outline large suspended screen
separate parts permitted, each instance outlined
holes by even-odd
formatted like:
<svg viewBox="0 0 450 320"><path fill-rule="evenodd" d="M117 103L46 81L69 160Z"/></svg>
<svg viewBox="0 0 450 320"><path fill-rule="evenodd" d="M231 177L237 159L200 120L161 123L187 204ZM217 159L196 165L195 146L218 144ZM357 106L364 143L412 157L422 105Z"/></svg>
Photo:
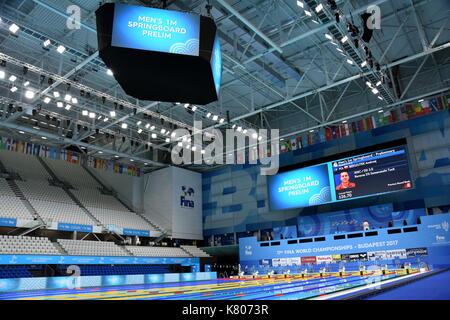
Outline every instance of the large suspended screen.
<svg viewBox="0 0 450 320"><path fill-rule="evenodd" d="M113 29L112 36L112 46L160 52L198 56L200 44L200 19L198 15L146 7L120 4L116 4L115 8Z"/></svg>
<svg viewBox="0 0 450 320"><path fill-rule="evenodd" d="M268 178L270 206L272 210L279 210L311 206L398 191L413 188L412 184L406 148L401 146L329 162L282 173Z"/></svg>

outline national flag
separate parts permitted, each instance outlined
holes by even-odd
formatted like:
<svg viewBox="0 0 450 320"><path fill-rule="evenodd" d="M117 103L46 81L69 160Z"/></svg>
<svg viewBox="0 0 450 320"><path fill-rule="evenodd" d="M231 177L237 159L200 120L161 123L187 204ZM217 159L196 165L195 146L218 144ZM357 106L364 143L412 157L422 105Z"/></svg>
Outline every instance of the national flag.
<svg viewBox="0 0 450 320"><path fill-rule="evenodd" d="M403 121L408 119L408 116L407 111L405 106L402 106L400 109L400 120Z"/></svg>
<svg viewBox="0 0 450 320"><path fill-rule="evenodd" d="M345 132L348 137L351 133L350 130L350 127L348 123L347 122L344 126Z"/></svg>
<svg viewBox="0 0 450 320"><path fill-rule="evenodd" d="M67 161L72 163L72 159L73 153L72 151L68 151L67 154Z"/></svg>
<svg viewBox="0 0 450 320"><path fill-rule="evenodd" d="M291 146L289 141L281 141L280 146L280 151L281 153L285 153L291 151Z"/></svg>
<svg viewBox="0 0 450 320"><path fill-rule="evenodd" d="M248 153L249 162L254 163L258 160L258 148L255 146L249 148Z"/></svg>
<svg viewBox="0 0 450 320"><path fill-rule="evenodd" d="M333 139L339 138L340 136L338 134L338 127L334 126L331 127L332 135Z"/></svg>
<svg viewBox="0 0 450 320"><path fill-rule="evenodd" d="M17 152L24 153L24 142L22 141L18 141L17 148Z"/></svg>
<svg viewBox="0 0 450 320"><path fill-rule="evenodd" d="M362 120L358 120L357 123L357 130L358 132L362 132L363 131L363 127Z"/></svg>
<svg viewBox="0 0 450 320"><path fill-rule="evenodd" d="M325 128L321 128L318 133L319 133L319 143L322 143L327 141L326 138L326 130Z"/></svg>
<svg viewBox="0 0 450 320"><path fill-rule="evenodd" d="M37 144L33 144L33 155L38 156L41 149L41 146Z"/></svg>
<svg viewBox="0 0 450 320"><path fill-rule="evenodd" d="M371 118L371 122L373 129L376 129L378 127L377 122L377 118L376 120L375 116L372 116Z"/></svg>
<svg viewBox="0 0 450 320"><path fill-rule="evenodd" d="M13 139L9 139L9 143L8 148L9 151L15 151L13 152L17 151L17 141Z"/></svg>
<svg viewBox="0 0 450 320"><path fill-rule="evenodd" d="M326 142L327 141L331 141L333 139L332 132L330 128L326 128L325 131Z"/></svg>
<svg viewBox="0 0 450 320"><path fill-rule="evenodd" d="M425 98L421 103L423 111L424 109L424 114L428 114L431 113L430 105L429 100L425 100Z"/></svg>
<svg viewBox="0 0 450 320"><path fill-rule="evenodd" d="M62 161L63 160L67 161L67 154L68 156L67 151L68 150L62 149L60 153L60 157Z"/></svg>
<svg viewBox="0 0 450 320"><path fill-rule="evenodd" d="M272 150L276 150L272 148L276 147L275 146L275 144L268 144L267 146L266 153L267 157L271 157L272 155ZM273 153L276 154L276 152Z"/></svg>
<svg viewBox="0 0 450 320"><path fill-rule="evenodd" d="M289 142L291 146L291 150L297 150L298 148L297 142L295 138L291 138Z"/></svg>
<svg viewBox="0 0 450 320"><path fill-rule="evenodd" d="M443 104L445 109L446 109L450 108L450 94L442 97L443 99Z"/></svg>
<svg viewBox="0 0 450 320"><path fill-rule="evenodd" d="M414 118L415 116L415 111L412 105L406 105L405 108L406 108L406 112L408 117L408 119Z"/></svg>
<svg viewBox="0 0 450 320"><path fill-rule="evenodd" d="M78 153L73 152L75 153L72 154L71 161L71 162L76 164L79 163L79 158Z"/></svg>
<svg viewBox="0 0 450 320"><path fill-rule="evenodd" d="M398 112L396 109L395 109L391 110L391 112L392 122L395 123L399 121L399 117Z"/></svg>
<svg viewBox="0 0 450 320"><path fill-rule="evenodd" d="M236 157L236 163L239 164L244 164L245 162L245 152L243 151L238 151Z"/></svg>
<svg viewBox="0 0 450 320"><path fill-rule="evenodd" d="M414 106L415 117L416 116L421 116L423 113L422 105L420 103L416 103Z"/></svg>
<svg viewBox="0 0 450 320"><path fill-rule="evenodd" d="M440 111L439 105L437 99L433 98L429 100L428 101L428 102L431 112L436 112Z"/></svg>
<svg viewBox="0 0 450 320"><path fill-rule="evenodd" d="M46 158L49 152L49 147L45 146L41 146L39 154L40 157L42 157Z"/></svg>
<svg viewBox="0 0 450 320"><path fill-rule="evenodd" d="M351 129L353 134L356 133L357 133L357 124L356 122L352 122L351 125Z"/></svg>

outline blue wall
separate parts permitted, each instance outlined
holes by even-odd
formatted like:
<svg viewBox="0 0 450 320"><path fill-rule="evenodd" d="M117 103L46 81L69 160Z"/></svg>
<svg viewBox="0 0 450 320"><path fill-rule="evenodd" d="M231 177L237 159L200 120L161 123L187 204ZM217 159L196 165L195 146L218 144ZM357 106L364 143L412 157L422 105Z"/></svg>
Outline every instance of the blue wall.
<svg viewBox="0 0 450 320"><path fill-rule="evenodd" d="M261 169L256 165L237 165L209 172L203 173L203 213L204 235L221 234L251 230L259 230L297 224L297 217L372 206L380 204L393 204L393 212L404 212L412 209L442 206L448 206L450 202L450 111L446 110L425 116L397 123L323 143L280 155L281 166L287 166L379 144L403 138L407 139L412 177L415 182L415 189L406 191L347 201L339 203L282 211L270 211L267 192L267 178L259 174Z"/></svg>
<svg viewBox="0 0 450 320"><path fill-rule="evenodd" d="M82 288L91 287L110 286L133 285L180 282L193 281L199 281L217 279L217 272L198 272L194 273L158 274L134 275L112 275L106 276L54 277L6 279L0 279L0 292L36 290L71 288Z"/></svg>
<svg viewBox="0 0 450 320"><path fill-rule="evenodd" d="M239 247L241 269L251 266L269 265L273 263L273 259L292 259L286 264L291 265L298 265L302 258L308 257L308 261L323 261L328 255L330 259L333 255L358 254L366 259L371 256L385 256L381 260L393 259L392 256L396 256L400 259L406 259L411 249L425 249L427 257L423 259L436 267L448 267L450 263L450 233L449 228L450 214L440 214L421 218L422 223L412 230L412 226L397 228L390 228L377 230L375 235L362 232L342 234L338 240L335 235L323 236L320 242L318 238L310 238L311 242L288 243L294 240L281 240L266 242L258 242L256 237L242 238ZM400 232L392 233L392 230L396 230ZM298 238L303 241L308 238ZM302 265L307 263L302 261Z"/></svg>

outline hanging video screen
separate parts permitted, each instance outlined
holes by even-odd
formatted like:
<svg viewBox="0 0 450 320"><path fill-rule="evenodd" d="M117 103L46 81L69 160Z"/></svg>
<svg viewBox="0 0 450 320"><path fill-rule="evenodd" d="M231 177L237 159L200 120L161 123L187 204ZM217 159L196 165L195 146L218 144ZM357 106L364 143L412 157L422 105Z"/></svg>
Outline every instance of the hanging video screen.
<svg viewBox="0 0 450 320"><path fill-rule="evenodd" d="M116 3L112 37L112 45L119 47L186 55L198 56L200 44L200 19L198 15L193 14L147 7L119 4Z"/></svg>
<svg viewBox="0 0 450 320"><path fill-rule="evenodd" d="M413 188L409 167L406 146L392 148L359 155L278 174L268 178L268 182L270 206L272 210L280 210L317 205L399 191Z"/></svg>

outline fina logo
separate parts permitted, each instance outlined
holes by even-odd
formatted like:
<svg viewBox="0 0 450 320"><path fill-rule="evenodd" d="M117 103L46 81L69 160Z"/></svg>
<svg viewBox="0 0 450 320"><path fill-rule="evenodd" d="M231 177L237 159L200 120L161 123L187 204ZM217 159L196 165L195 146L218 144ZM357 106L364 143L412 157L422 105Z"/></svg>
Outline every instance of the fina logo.
<svg viewBox="0 0 450 320"><path fill-rule="evenodd" d="M443 221L445 222L442 222L441 227L442 225L442 229L444 229L447 233L449 229L449 223L447 221Z"/></svg>
<svg viewBox="0 0 450 320"><path fill-rule="evenodd" d="M194 208L195 206L195 204L192 198L193 198L195 192L193 188L191 187L182 186L181 189L182 189L182 193L180 201L180 205L181 207Z"/></svg>

